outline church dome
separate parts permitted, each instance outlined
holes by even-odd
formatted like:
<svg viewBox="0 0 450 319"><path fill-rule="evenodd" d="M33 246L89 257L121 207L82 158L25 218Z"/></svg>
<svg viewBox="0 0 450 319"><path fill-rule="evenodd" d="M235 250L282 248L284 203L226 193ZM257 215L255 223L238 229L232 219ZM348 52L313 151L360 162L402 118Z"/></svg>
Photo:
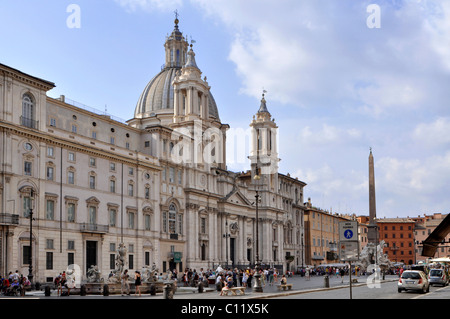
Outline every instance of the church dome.
<svg viewBox="0 0 450 319"><path fill-rule="evenodd" d="M163 69L147 84L140 97L137 103L135 111L135 118L141 119L153 116L153 114L164 113L174 113L174 88L172 83L178 72L183 66L188 67L197 67L194 61L191 60L191 56L187 51L189 45L178 28L178 20L176 20L175 28L171 35L167 37L165 45L166 55L166 62ZM219 115L217 106L211 93L209 91L209 116L219 120Z"/></svg>
<svg viewBox="0 0 450 319"><path fill-rule="evenodd" d="M150 117L152 113L158 114L162 111L165 113L172 112L173 114L174 104L174 89L172 83L176 75L176 72L181 68L173 67L166 67L149 82L143 91L138 101L135 111L135 118L143 118ZM219 115L217 106L213 96L210 92L209 97L209 115L219 120Z"/></svg>

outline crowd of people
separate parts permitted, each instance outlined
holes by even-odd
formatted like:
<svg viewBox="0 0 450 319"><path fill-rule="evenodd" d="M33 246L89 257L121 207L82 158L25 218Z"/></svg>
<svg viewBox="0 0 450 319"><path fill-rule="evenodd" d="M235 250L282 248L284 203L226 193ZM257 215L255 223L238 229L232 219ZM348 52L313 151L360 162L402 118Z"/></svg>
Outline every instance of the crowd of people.
<svg viewBox="0 0 450 319"><path fill-rule="evenodd" d="M29 288L31 284L27 277L19 273L17 269L14 273L12 272L9 273L8 276L0 276L0 280L1 294L8 296L18 296L16 295L25 296L25 291Z"/></svg>

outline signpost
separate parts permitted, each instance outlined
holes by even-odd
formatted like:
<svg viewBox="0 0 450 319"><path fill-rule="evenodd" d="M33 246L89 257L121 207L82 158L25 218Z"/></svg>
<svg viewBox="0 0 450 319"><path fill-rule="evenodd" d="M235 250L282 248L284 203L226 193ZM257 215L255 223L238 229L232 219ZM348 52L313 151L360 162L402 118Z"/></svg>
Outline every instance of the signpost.
<svg viewBox="0 0 450 319"><path fill-rule="evenodd" d="M350 269L349 270L350 292L350 299L352 299L352 276L351 262L359 260L359 251L358 228L358 221L346 221L339 223L339 239L340 237L339 248L340 258L343 262L348 261Z"/></svg>

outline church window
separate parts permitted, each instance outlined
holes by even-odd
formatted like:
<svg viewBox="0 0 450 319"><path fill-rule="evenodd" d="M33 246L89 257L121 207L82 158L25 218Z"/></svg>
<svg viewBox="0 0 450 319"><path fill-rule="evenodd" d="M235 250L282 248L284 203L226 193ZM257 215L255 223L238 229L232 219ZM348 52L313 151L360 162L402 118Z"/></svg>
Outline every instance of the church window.
<svg viewBox="0 0 450 319"><path fill-rule="evenodd" d="M179 66L180 66L180 52L181 51L177 50L176 55L176 65Z"/></svg>
<svg viewBox="0 0 450 319"><path fill-rule="evenodd" d="M27 94L26 93L23 97L22 102L22 125L23 125L30 128L36 128L35 122L34 119L34 113L35 113L33 100L31 96Z"/></svg>

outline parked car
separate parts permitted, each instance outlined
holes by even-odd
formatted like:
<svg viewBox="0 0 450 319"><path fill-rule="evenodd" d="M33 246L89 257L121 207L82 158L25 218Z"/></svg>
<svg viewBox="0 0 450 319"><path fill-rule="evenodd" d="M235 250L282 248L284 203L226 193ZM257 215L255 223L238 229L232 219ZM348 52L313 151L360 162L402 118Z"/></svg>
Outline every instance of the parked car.
<svg viewBox="0 0 450 319"><path fill-rule="evenodd" d="M404 290L415 290L420 291L424 293L429 292L429 287L430 287L428 279L426 275L423 271L415 270L405 270L402 274L398 282L398 292L400 293Z"/></svg>
<svg viewBox="0 0 450 319"><path fill-rule="evenodd" d="M446 273L443 269L431 269L428 277L430 285L438 284L440 285L447 286L449 283L449 279Z"/></svg>

